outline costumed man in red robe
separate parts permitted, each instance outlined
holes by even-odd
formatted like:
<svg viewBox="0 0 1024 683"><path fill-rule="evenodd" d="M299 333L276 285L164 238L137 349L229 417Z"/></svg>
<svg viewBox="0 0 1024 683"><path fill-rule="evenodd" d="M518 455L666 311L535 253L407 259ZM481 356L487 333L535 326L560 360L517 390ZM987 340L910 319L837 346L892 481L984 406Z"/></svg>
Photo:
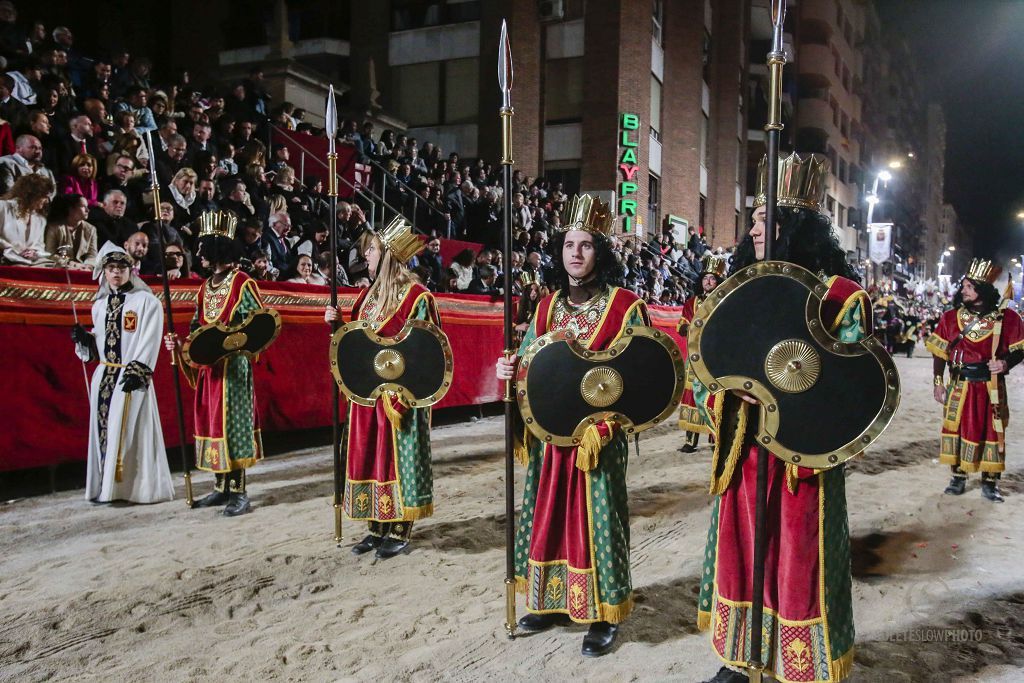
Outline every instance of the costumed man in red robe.
<svg viewBox="0 0 1024 683"><path fill-rule="evenodd" d="M349 402L346 450L347 466L344 499L345 510L350 519L367 521L370 533L352 548L352 554L361 555L375 550L377 559L390 559L409 548L413 522L433 515L433 482L430 441L431 407L412 408L397 392L387 391L377 398L373 408ZM409 319L427 320L440 328L440 318L433 295L417 279L405 264L425 247L405 220L396 219L382 231L366 231L360 239L359 252L364 255L373 285L361 292L353 307L352 320L368 320L378 335L392 337L398 334ZM324 320L329 323L339 318L340 312L328 305Z"/></svg>
<svg viewBox="0 0 1024 683"><path fill-rule="evenodd" d="M527 431L516 456L527 466L523 504L515 539L516 589L526 593L528 614L517 622L521 631L537 632L568 621L591 624L582 644L583 656L599 656L611 651L621 622L632 612L633 600L629 561L629 516L625 475L628 456L626 433L615 421L601 421L588 428L579 447L557 447L540 441ZM548 245L554 266L550 283L556 290L540 301L517 355L497 361L496 376L503 381L513 377L520 354L538 337L552 331L569 329L587 349L604 350L619 339L625 327L650 325L645 304L634 293L611 284L618 271L609 238L613 218L607 205L585 194L572 200L562 226Z"/></svg>
<svg viewBox="0 0 1024 683"><path fill-rule="evenodd" d="M214 491L193 503L193 507L201 508L225 505L224 516L236 516L251 511L251 506L246 489L245 471L264 457L254 390L252 361L247 355L233 354L210 366L191 366L182 359L180 343L176 335L168 333L165 337L165 346L179 357L178 365L195 392L194 417L196 468L215 473ZM229 212L210 212L202 216L197 256L213 274L203 282L198 293L196 312L189 331L217 322L229 325L239 325L251 312L264 307L256 281L237 268L242 254L240 243L233 239L237 220Z"/></svg>
<svg viewBox="0 0 1024 683"><path fill-rule="evenodd" d="M935 330L926 341L926 348L933 354L934 398L944 406L940 448L940 463L951 466L952 478L945 491L946 495L964 494L968 474L981 472L981 495L994 502L1004 502L998 487L1000 474L1005 468L1005 429L1009 416L1004 375L1024 358L1024 323L1014 310L1000 308L1001 296L993 285L1002 270L986 260L974 258L955 295L952 309L943 313ZM945 385L944 373L947 362L950 366L950 383Z"/></svg>
<svg viewBox="0 0 1024 683"><path fill-rule="evenodd" d="M724 281L728 268L728 257L708 253L701 260L700 284L701 292L691 297L684 302L680 319L677 325L677 331L684 341L682 352L687 358L686 341L689 326L694 317L697 307L705 300L708 295ZM694 376L691 368L687 362L685 385L680 407L679 427L685 431L685 443L679 450L684 453L693 453L697 449L700 433L711 434L711 428L703 419L694 402L693 389Z"/></svg>
<svg viewBox="0 0 1024 683"><path fill-rule="evenodd" d="M848 676L852 668L854 639L849 538L843 465L822 471L797 466L770 455L768 473L762 657L767 673L782 681L835 682ZM725 665L712 680L717 683L748 680L742 671L750 658L750 622L753 596L754 536L758 449L752 434L759 410L755 398L727 391L719 393L712 411L707 408L708 391L698 380L694 387L696 401L715 430L715 448L710 492L715 495L703 566L698 603L698 628L710 631L713 650ZM865 291L860 288L822 210L829 164L823 155L792 155L779 161L777 229L773 260L792 262L829 279L821 316L833 337L845 342L856 342L871 333L871 304ZM738 246L731 265L732 274L764 258L766 161L762 160L751 230Z"/></svg>

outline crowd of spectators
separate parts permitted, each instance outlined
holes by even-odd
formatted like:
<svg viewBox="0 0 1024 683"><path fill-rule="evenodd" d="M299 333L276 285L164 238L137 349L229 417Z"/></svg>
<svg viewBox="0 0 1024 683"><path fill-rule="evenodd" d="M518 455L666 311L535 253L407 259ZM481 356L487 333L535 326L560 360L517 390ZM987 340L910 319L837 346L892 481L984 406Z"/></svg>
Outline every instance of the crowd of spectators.
<svg viewBox="0 0 1024 683"><path fill-rule="evenodd" d="M110 240L134 255L139 273L156 276L166 267L169 278L195 278L205 274L203 259L195 253L199 215L212 210L232 211L238 218L237 237L245 255L243 267L258 279L324 285L330 271L329 230L331 215L322 178L299 173L286 144L268 144L270 126L294 131L294 139L326 134L303 119L306 113L287 102L273 106L258 69L229 86L199 87L186 71L157 82L149 58L116 49L107 54L84 54L69 27L19 23L15 4L0 0L0 262L5 264L92 269L98 248ZM376 133L372 122L345 121L338 132L339 143L353 146L358 157L373 168L371 190L399 209L425 237L428 247L411 265L422 281L436 291L498 295L501 290L503 267L500 249L504 205L498 165L445 152L436 145L389 129ZM623 284L653 303L680 304L696 289L700 258L709 247L693 229L683 243L667 231L648 241L631 234L612 238ZM561 183L526 176L517 169L512 177L513 275L532 270L542 282L551 262L544 248L552 232L559 229L568 198ZM366 287L370 281L356 239L368 226L365 204L345 201L338 203L338 284ZM441 258L441 239L457 239L483 246L461 251L447 264ZM162 230L167 260L162 268L157 241ZM159 187L159 222L150 188ZM151 178L149 138L152 142L156 178Z"/></svg>

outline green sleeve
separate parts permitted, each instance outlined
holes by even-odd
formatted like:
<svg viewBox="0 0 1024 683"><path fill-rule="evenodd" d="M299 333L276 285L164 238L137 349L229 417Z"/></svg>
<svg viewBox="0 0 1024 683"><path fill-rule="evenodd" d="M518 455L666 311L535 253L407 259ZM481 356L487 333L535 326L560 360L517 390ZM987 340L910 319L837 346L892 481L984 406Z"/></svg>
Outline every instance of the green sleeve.
<svg viewBox="0 0 1024 683"><path fill-rule="evenodd" d="M247 282L242 288L240 295L239 303L235 310L230 324L238 324L251 312L262 308L261 303L254 293Z"/></svg>
<svg viewBox="0 0 1024 683"><path fill-rule="evenodd" d="M836 336L841 342L848 343L858 342L865 338L866 332L863 327L861 309L862 304L859 301L846 312L836 332Z"/></svg>
<svg viewBox="0 0 1024 683"><path fill-rule="evenodd" d="M519 347L518 354L521 358L527 348L537 337L536 327L537 323L537 311L535 311L532 319L527 330L526 331L522 342Z"/></svg>

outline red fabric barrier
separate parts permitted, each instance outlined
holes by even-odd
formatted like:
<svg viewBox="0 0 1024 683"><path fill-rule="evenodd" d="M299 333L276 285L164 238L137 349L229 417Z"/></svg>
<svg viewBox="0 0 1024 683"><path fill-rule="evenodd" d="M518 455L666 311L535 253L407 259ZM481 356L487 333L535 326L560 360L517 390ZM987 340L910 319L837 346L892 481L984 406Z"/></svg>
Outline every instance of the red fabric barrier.
<svg viewBox="0 0 1024 683"><path fill-rule="evenodd" d="M327 138L313 136L307 133L296 133L275 128L272 134L272 144L283 144L289 149L289 165L296 170L296 177L300 179L315 176L323 180L326 192L328 176L327 158L328 142ZM344 180L338 183L338 197L345 200L351 199L354 193L352 186L359 187L367 186L370 180L371 166L357 162L357 154L354 146L350 144L337 144L336 148L337 158L337 174Z"/></svg>
<svg viewBox="0 0 1024 683"><path fill-rule="evenodd" d="M91 303L97 286L85 273L72 273L73 288L69 291L61 270L0 267L0 355L7 361L5 389L0 395L0 414L4 417L0 436L0 472L86 459L89 414L88 395L69 332L74 320L70 301L75 300L82 323L91 327ZM265 432L284 432L330 425L331 383L327 354L329 331L321 316L329 297L327 288L297 284L264 282L260 284L266 305L278 309L284 322L280 336L255 365L256 396ZM438 307L453 350L456 369L452 387L438 408L500 401L500 387L494 376L493 366L502 349L502 302L488 297L469 295L437 295ZM172 376L168 355L163 350L153 378L168 448L178 444ZM193 314L198 282L171 285L177 332L184 337ZM656 307L651 310L655 325L673 335L680 309ZM182 380L187 439L192 441L191 408L194 394ZM347 289L339 293L341 305L349 310L359 290ZM163 297L158 280L149 281L156 295ZM95 364L88 365L90 378Z"/></svg>

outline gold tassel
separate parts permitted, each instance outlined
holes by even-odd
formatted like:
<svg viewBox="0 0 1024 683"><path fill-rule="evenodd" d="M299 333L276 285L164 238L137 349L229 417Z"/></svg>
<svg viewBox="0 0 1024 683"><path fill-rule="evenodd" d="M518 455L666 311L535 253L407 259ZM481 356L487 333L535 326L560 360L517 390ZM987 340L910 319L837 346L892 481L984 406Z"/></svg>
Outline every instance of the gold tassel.
<svg viewBox="0 0 1024 683"><path fill-rule="evenodd" d="M832 681L839 681L851 675L854 662L854 650L851 646L851 649L837 659L832 661L831 670L832 668Z"/></svg>
<svg viewBox="0 0 1024 683"><path fill-rule="evenodd" d="M123 479L123 451L127 430L127 424L131 402L131 393L129 392L124 395L124 402L121 420L121 431L115 466L115 473L114 477L116 483L121 483Z"/></svg>
<svg viewBox="0 0 1024 683"><path fill-rule="evenodd" d="M530 446L529 441L531 437L529 431L524 427L521 438L515 439L513 451L514 459L525 467L529 465L530 451Z"/></svg>
<svg viewBox="0 0 1024 683"><path fill-rule="evenodd" d="M698 611L697 627L699 631L707 631L711 626L711 621L712 613L705 611Z"/></svg>
<svg viewBox="0 0 1024 683"><path fill-rule="evenodd" d="M791 463L787 463L785 469L786 488L790 493L795 495L798 483L799 483L798 466Z"/></svg>
<svg viewBox="0 0 1024 683"><path fill-rule="evenodd" d="M613 433L612 425L608 424L608 434L603 436L596 423L587 427L577 449L576 464L577 468L585 472L591 471L597 467L600 452L611 440Z"/></svg>
<svg viewBox="0 0 1024 683"><path fill-rule="evenodd" d="M528 594L528 584L525 578L520 576L515 576L515 590L517 593Z"/></svg>
<svg viewBox="0 0 1024 683"><path fill-rule="evenodd" d="M382 398L384 409L389 421L395 430L400 430L403 417L403 414L396 409L392 403L392 398L404 407L407 407L401 396L392 392L387 392Z"/></svg>
<svg viewBox="0 0 1024 683"><path fill-rule="evenodd" d="M714 473L717 469L717 465L720 455L720 449L725 440L723 436L724 424L721 417L724 413L725 394L722 394L720 402L715 411L719 413L718 426L719 424L718 437L715 442L715 451L713 460L712 477L709 493L713 495L721 495L728 487L743 447L747 426L749 405L745 401L741 401L738 406L738 424L733 436L731 446L727 455L723 474L719 477L715 477Z"/></svg>
<svg viewBox="0 0 1024 683"><path fill-rule="evenodd" d="M598 612L601 617L601 620L615 624L622 622L630 615L634 607L634 600L631 594L624 603L614 604L600 603Z"/></svg>
<svg viewBox="0 0 1024 683"><path fill-rule="evenodd" d="M409 507L403 508L403 517L402 521L414 521L424 519L432 516L434 511L432 502L426 505L417 507Z"/></svg>

